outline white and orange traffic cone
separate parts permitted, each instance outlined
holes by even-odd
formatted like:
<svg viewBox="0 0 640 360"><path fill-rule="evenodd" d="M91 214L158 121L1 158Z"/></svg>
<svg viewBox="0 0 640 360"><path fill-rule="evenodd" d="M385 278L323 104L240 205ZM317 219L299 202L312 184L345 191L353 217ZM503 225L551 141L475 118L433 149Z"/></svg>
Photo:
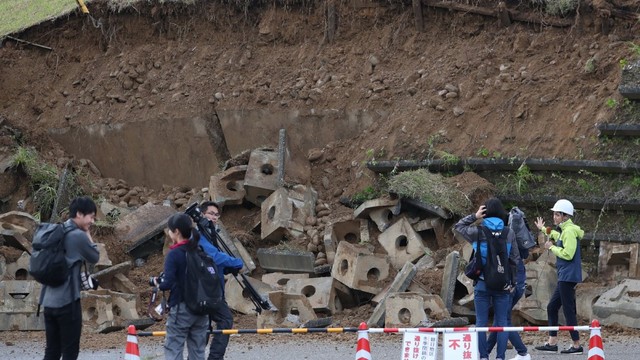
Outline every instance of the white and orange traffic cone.
<svg viewBox="0 0 640 360"><path fill-rule="evenodd" d="M604 360L605 358L602 339L600 329L600 324L598 320L594 319L591 324L590 338L589 343L588 360Z"/></svg>
<svg viewBox="0 0 640 360"><path fill-rule="evenodd" d="M124 360L140 360L140 354L139 350L137 337L136 330L134 325L130 325L128 328L127 342L126 347Z"/></svg>
<svg viewBox="0 0 640 360"><path fill-rule="evenodd" d="M365 322L362 322L359 327L358 333L356 354L355 359L358 360L372 360L370 349L370 344L368 336L368 328Z"/></svg>

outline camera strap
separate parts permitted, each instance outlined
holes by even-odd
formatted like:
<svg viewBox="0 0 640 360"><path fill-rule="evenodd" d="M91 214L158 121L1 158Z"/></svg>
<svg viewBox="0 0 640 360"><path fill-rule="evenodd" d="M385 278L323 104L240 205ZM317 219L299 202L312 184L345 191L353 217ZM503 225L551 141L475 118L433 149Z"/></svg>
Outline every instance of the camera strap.
<svg viewBox="0 0 640 360"><path fill-rule="evenodd" d="M148 306L147 311L148 316L155 321L158 322L163 320L163 315L167 312L166 303L166 299L164 290L162 293L162 298L160 304L161 308L161 312L156 311L156 304L158 296L159 289L157 286L152 288L152 289Z"/></svg>

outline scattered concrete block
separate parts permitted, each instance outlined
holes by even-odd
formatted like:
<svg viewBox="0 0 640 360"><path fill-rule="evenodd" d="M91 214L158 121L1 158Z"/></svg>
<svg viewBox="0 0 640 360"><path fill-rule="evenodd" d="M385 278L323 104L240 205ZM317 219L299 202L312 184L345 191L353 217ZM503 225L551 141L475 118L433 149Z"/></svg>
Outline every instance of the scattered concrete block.
<svg viewBox="0 0 640 360"><path fill-rule="evenodd" d="M391 263L395 268L399 268L407 262L412 262L425 255L425 249L419 234L415 232L409 223L405 218L401 218L379 235L378 241L388 253Z"/></svg>
<svg viewBox="0 0 640 360"><path fill-rule="evenodd" d="M27 252L23 252L19 258L13 263L6 264L6 271L5 278L12 280L33 280L33 277L28 273L30 256Z"/></svg>
<svg viewBox="0 0 640 360"><path fill-rule="evenodd" d="M257 328L295 328L309 321L318 319L307 297L301 294L289 294L279 291L273 291L268 294L270 302L276 307L277 311L262 311L257 318Z"/></svg>
<svg viewBox="0 0 640 360"><path fill-rule="evenodd" d="M354 212L354 218L359 219L363 219L370 218L377 226L381 232L391 225L394 215L398 215L400 212L400 201L397 199L374 199L363 202Z"/></svg>
<svg viewBox="0 0 640 360"><path fill-rule="evenodd" d="M268 271L277 271L297 273L314 273L314 267L315 257L312 252L289 250L283 250L273 247L271 248L262 248L258 249L257 254L258 260L262 268Z"/></svg>
<svg viewBox="0 0 640 360"><path fill-rule="evenodd" d="M252 301L249 292L240 285L239 281L238 281L229 275L226 277L225 290L225 298L230 308L244 314L256 314L256 306ZM247 280L260 296L266 299L268 295L268 293L274 290L270 285L253 278L246 276ZM237 280L241 280L240 276Z"/></svg>
<svg viewBox="0 0 640 360"><path fill-rule="evenodd" d="M11 211L6 213L0 214L0 222L12 224L28 231L26 233L22 233L27 239L31 239L39 223L33 216L28 213L19 211Z"/></svg>
<svg viewBox="0 0 640 360"><path fill-rule="evenodd" d="M231 252L229 255L242 259L244 266L243 271L250 273L256 269L256 265L251 256L242 243L238 240L230 235L223 224L222 221L218 221L217 228L218 234L222 240L227 246Z"/></svg>
<svg viewBox="0 0 640 360"><path fill-rule="evenodd" d="M230 205L239 205L243 202L246 192L244 186L244 180L247 169L247 165L239 165L227 169L217 174L210 177L209 188L209 192L211 200L217 203L221 206Z"/></svg>
<svg viewBox="0 0 640 360"><path fill-rule="evenodd" d="M290 198L288 189L280 188L264 199L261 209L261 238L267 240L282 240L285 234L290 234L296 237L301 235L304 230L304 218L295 220L296 212L294 201Z"/></svg>
<svg viewBox="0 0 640 360"><path fill-rule="evenodd" d="M416 269L414 265L409 262L408 261L398 273L388 289L386 295L379 301L367 323L369 327L379 327L384 326L384 321L386 305L386 300L389 294L404 292L409 286L416 273Z"/></svg>
<svg viewBox="0 0 640 360"><path fill-rule="evenodd" d="M3 239L5 245L10 246L17 249L26 251L31 255L32 249L31 242L27 240L23 234L16 230L16 226L8 223L0 223L0 243ZM22 230L26 232L26 228Z"/></svg>
<svg viewBox="0 0 640 360"><path fill-rule="evenodd" d="M278 174L280 165L278 158L278 153L270 149L258 149L252 151L249 160L247 167L243 185L246 192L245 199L257 206L261 206L262 202L274 191L278 188Z"/></svg>
<svg viewBox="0 0 640 360"><path fill-rule="evenodd" d="M109 257L105 244L101 243L96 243L97 247L99 251L99 259L95 266L98 269L103 269L109 267L113 265L112 262Z"/></svg>
<svg viewBox="0 0 640 360"><path fill-rule="evenodd" d="M138 290L135 284L127 277L123 273L118 273L113 276L111 283L112 287L109 289L117 292L131 294L138 294ZM101 287L106 288L105 285Z"/></svg>
<svg viewBox="0 0 640 360"><path fill-rule="evenodd" d="M405 293L391 293L387 298L385 304L385 319L384 326L393 328L398 327L398 328L415 327L422 322L427 321L428 317L424 309L424 300L421 294L404 292Z"/></svg>
<svg viewBox="0 0 640 360"><path fill-rule="evenodd" d="M112 288L111 282L114 276L119 273L126 274L134 264L130 261L125 261L125 262L118 264L96 272L93 275L99 282L103 288Z"/></svg>
<svg viewBox="0 0 640 360"><path fill-rule="evenodd" d="M459 262L460 256L458 251L452 251L446 258L445 267L443 273L442 287L440 295L443 300L448 311L451 312L453 304L456 283L459 270Z"/></svg>
<svg viewBox="0 0 640 360"><path fill-rule="evenodd" d="M6 260L4 256L0 254L0 281L5 279L6 271ZM6 279L7 280L13 280L11 279Z"/></svg>
<svg viewBox="0 0 640 360"><path fill-rule="evenodd" d="M542 325L547 324L547 314L546 307L557 283L557 273L555 268L548 263L556 258L545 250L536 261L530 261L525 265L527 278L526 283L531 285L532 292L531 296L521 299L514 308L517 314L532 324Z"/></svg>
<svg viewBox="0 0 640 360"><path fill-rule="evenodd" d="M611 287L601 286L593 286L593 284L588 284L588 286L584 286L584 284L579 284L576 287L576 307L578 318L587 319L592 319L596 318L596 317L593 311L593 307L595 303L600 297L603 294Z"/></svg>
<svg viewBox="0 0 640 360"><path fill-rule="evenodd" d="M424 308L428 317L431 319L440 320L445 319L450 317L450 312L448 311L444 302L440 296L435 294L421 294L423 298L424 302Z"/></svg>
<svg viewBox="0 0 640 360"><path fill-rule="evenodd" d="M310 274L306 273L294 274L278 272L262 274L262 281L270 286L277 291L286 291L287 285L291 280L302 279L308 279Z"/></svg>
<svg viewBox="0 0 640 360"><path fill-rule="evenodd" d="M36 316L40 293L42 286L37 282L33 280L5 280L0 282L0 331L5 331L9 330L14 331L44 330L44 316Z"/></svg>
<svg viewBox="0 0 640 360"><path fill-rule="evenodd" d="M593 306L593 313L600 321L604 325L610 325L617 323L624 326L635 328L640 328L640 297L637 295L640 294L640 280L632 279L625 279L616 287L607 291L600 296Z"/></svg>
<svg viewBox="0 0 640 360"><path fill-rule="evenodd" d="M425 231L434 229L434 220L437 224L437 222L439 218L432 217L430 218L422 219L412 224L413 229L417 232Z"/></svg>
<svg viewBox="0 0 640 360"><path fill-rule="evenodd" d="M89 329L93 332L99 333L115 326L112 297L111 295L107 294L103 291L83 291L81 294L81 299L83 326Z"/></svg>
<svg viewBox="0 0 640 360"><path fill-rule="evenodd" d="M445 219L449 219L453 216L450 212L436 205L428 204L418 200L407 198L403 198L401 201L403 208L407 207L411 208L415 208L424 211L428 212L430 214L435 215L441 218Z"/></svg>
<svg viewBox="0 0 640 360"><path fill-rule="evenodd" d="M333 264L335 259L336 250L337 244L337 239L335 239L333 230L332 226L326 226L324 232L323 236L323 240L324 248L328 264Z"/></svg>
<svg viewBox="0 0 640 360"><path fill-rule="evenodd" d="M288 282L286 290L287 293L301 294L306 296L314 310L317 311L332 314L343 309L343 305L340 299L338 289L343 289L343 292L349 293L348 288L331 277L321 277L319 278L295 279Z"/></svg>
<svg viewBox="0 0 640 360"><path fill-rule="evenodd" d="M341 241L338 245L331 274L333 278L341 282L351 288L373 294L377 294L382 289L382 285L389 275L389 260L386 255L378 254L374 254L364 246L353 245L345 241Z"/></svg>
<svg viewBox="0 0 640 360"><path fill-rule="evenodd" d="M166 228L168 218L177 212L172 207L157 205L151 203L147 203L119 220L115 228L115 232L116 238L120 239L124 244L128 245L128 253L135 258L145 257L163 248L164 241L164 228Z"/></svg>
<svg viewBox="0 0 640 360"><path fill-rule="evenodd" d="M638 257L639 243L625 244L606 242L600 242L598 262L598 272L604 279L616 280L624 278L638 278Z"/></svg>

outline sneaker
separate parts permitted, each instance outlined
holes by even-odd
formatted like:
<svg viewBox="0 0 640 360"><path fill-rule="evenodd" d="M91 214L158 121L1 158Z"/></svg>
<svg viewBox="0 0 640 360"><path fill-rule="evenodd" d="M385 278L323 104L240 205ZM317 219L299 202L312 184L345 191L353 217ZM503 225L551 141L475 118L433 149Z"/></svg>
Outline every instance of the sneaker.
<svg viewBox="0 0 640 360"><path fill-rule="evenodd" d="M569 348L560 352L563 354L573 354L578 355L583 354L583 348L582 346L576 347L572 346Z"/></svg>
<svg viewBox="0 0 640 360"><path fill-rule="evenodd" d="M513 358L508 360L531 360L531 356L529 354L523 355L519 355L519 354L515 357Z"/></svg>
<svg viewBox="0 0 640 360"><path fill-rule="evenodd" d="M543 346L539 346L535 347L536 350L550 352L557 352L558 350L558 346L556 345L551 345L547 343L546 342Z"/></svg>

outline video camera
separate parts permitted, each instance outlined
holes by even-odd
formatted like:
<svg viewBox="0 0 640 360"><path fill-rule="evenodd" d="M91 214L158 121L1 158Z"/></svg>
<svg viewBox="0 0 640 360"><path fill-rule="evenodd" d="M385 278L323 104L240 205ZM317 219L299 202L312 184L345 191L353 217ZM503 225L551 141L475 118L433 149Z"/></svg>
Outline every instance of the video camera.
<svg viewBox="0 0 640 360"><path fill-rule="evenodd" d="M196 224L199 232L212 244L221 251L232 257L235 257L226 243L221 239L217 229L213 225L203 214L197 203L193 203L183 212L188 215L189 215ZM248 291L250 296L249 297L256 307L256 312L261 313L262 309L268 310L272 308L267 300L263 299L255 289L248 281L244 274L231 273L238 282L242 289Z"/></svg>

